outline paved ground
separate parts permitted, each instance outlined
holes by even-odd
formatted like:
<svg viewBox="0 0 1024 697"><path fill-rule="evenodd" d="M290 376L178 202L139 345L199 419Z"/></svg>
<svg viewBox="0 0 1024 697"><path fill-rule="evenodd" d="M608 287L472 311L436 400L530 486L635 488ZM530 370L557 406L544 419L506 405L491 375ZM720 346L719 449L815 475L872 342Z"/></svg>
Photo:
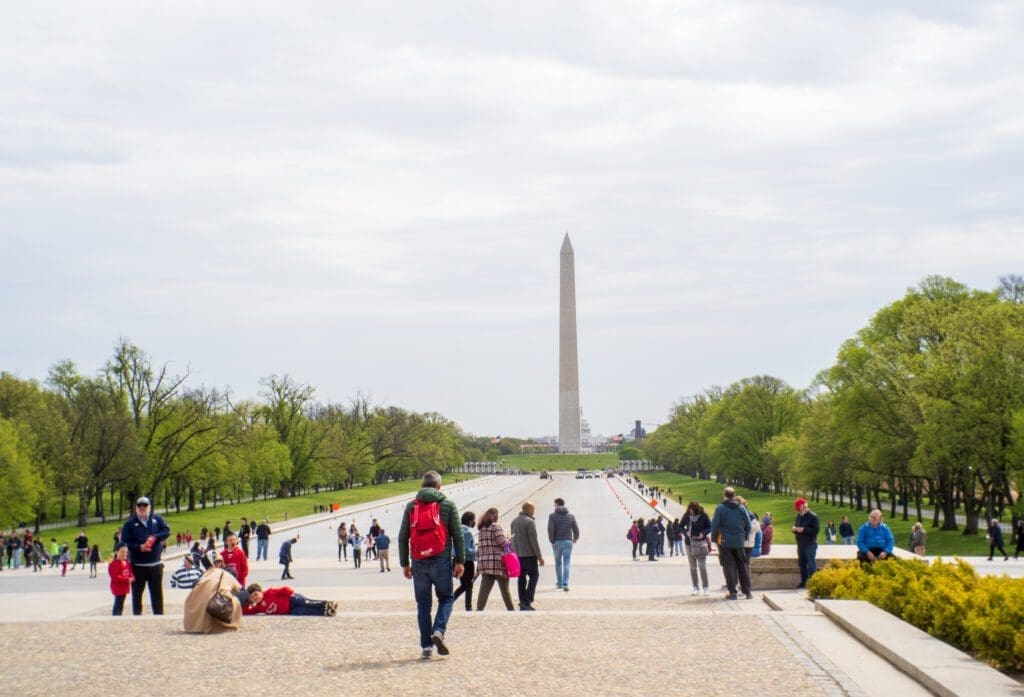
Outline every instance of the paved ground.
<svg viewBox="0 0 1024 697"><path fill-rule="evenodd" d="M421 679L432 680L432 691L450 689L488 694L625 694L667 689L683 695L745 694L912 695L927 693L823 617L798 593L775 594L782 611L773 611L763 601L724 601L719 590L710 597L691 598L685 559L631 562L625 532L629 519L650 511L623 483L613 480L576 480L567 475L550 481L532 477L492 477L444 489L460 506L480 513L492 505L502 510L504 524L527 498L535 501L542 530L555 496L563 496L578 518L582 535L574 555L569 594L555 589L552 566L543 567L536 613L506 613L495 590L485 613L466 613L458 602L449 630L451 657L420 662L410 582L397 570L381 574L373 561L358 570L338 560L333 516L292 521L296 531L280 531L271 542L271 560L284 536L300 532L291 585L306 595L339 600L337 618L246 618L240 631L226 635L190 636L180 630L184 593L166 588L166 616L109 618L110 597L105 579L88 579L80 570L62 579L57 572L0 572L0 647L27 659L6 662L4 687L22 694L52 694L47 665L85 666L91 678L74 682L76 694L108 694L113 685L147 682L146 694L159 695L209 689L235 693L242 678L248 694L291 694L301 690L340 689L352 694L411 693ZM365 530L374 516L397 537L401 501L391 500L341 512ZM266 585L279 583L280 566L270 561L254 563L249 577ZM708 560L714 589L723 583L716 559ZM225 655L240 659L226 667ZM167 574L178 564L169 560Z"/></svg>

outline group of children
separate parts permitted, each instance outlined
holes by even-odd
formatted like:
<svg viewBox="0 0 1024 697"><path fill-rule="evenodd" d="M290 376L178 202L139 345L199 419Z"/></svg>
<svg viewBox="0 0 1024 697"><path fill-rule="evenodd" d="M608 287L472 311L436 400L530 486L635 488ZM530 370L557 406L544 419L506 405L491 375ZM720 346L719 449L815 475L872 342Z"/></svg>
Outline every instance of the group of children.
<svg viewBox="0 0 1024 697"><path fill-rule="evenodd" d="M351 546L354 568L359 569L364 557L368 560L372 558L379 560L381 573L391 571L389 558L390 538L376 519L372 519L368 532L365 537L361 535L354 521L348 526L343 522L339 523L337 532L338 554L338 562L348 559L348 547Z"/></svg>

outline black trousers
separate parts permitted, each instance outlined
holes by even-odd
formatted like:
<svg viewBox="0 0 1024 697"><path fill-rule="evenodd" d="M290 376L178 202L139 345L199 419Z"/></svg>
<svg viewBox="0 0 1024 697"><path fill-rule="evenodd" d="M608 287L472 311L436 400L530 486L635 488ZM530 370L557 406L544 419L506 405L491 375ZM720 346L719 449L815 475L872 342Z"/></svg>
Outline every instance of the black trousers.
<svg viewBox="0 0 1024 697"><path fill-rule="evenodd" d="M719 546L719 550L728 590L730 594L736 594L738 585L743 594L749 594L751 590L749 573L744 554L743 548L723 547Z"/></svg>
<svg viewBox="0 0 1024 697"><path fill-rule="evenodd" d="M162 577L163 573L163 564L155 566L144 566L132 565L132 569L135 579L132 583L132 610L134 615L142 615L142 596L144 590L148 584L151 608L154 615L163 615Z"/></svg>
<svg viewBox="0 0 1024 697"><path fill-rule="evenodd" d="M456 589L453 595L453 601L463 594L465 594L465 607L467 611L472 611L472 600L474 583L475 567L475 561L467 560L464 564L464 572L460 579L460 587Z"/></svg>
<svg viewBox="0 0 1024 697"><path fill-rule="evenodd" d="M539 580L539 568L537 556L529 556L527 557L519 557L521 569L518 579L518 596L520 605L532 605L535 597L535 593Z"/></svg>

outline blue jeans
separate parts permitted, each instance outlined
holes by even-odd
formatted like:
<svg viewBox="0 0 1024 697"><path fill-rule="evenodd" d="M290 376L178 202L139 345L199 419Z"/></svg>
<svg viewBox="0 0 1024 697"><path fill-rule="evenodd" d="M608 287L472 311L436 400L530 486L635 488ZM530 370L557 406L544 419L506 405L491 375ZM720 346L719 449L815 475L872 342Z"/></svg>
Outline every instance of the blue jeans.
<svg viewBox="0 0 1024 697"><path fill-rule="evenodd" d="M452 559L442 555L421 560L412 560L411 566L412 570L421 648L432 648L431 635L435 632L445 633L454 602L453 591L453 575ZM432 599L431 592L433 588L438 600L438 608L436 616L431 622Z"/></svg>
<svg viewBox="0 0 1024 697"><path fill-rule="evenodd" d="M327 602L323 600L315 600L307 598L301 594L295 593L290 598L290 615L315 616L323 616Z"/></svg>
<svg viewBox="0 0 1024 697"><path fill-rule="evenodd" d="M555 561L556 579L556 585L560 588L567 587L569 583L570 562L573 546L572 540L558 540L552 543Z"/></svg>
<svg viewBox="0 0 1024 697"><path fill-rule="evenodd" d="M267 560L269 541L268 539L257 539L257 549L256 560Z"/></svg>
<svg viewBox="0 0 1024 697"><path fill-rule="evenodd" d="M800 567L801 581L801 585L806 584L806 581L816 572L816 558L817 544L802 545L798 546L798 560Z"/></svg>

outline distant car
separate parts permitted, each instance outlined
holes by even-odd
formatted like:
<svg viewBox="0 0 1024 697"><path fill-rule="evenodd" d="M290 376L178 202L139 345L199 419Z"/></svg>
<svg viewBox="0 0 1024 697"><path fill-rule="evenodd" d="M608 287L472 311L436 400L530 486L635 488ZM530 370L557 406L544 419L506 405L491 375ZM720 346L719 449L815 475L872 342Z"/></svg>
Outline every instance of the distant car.
<svg viewBox="0 0 1024 697"><path fill-rule="evenodd" d="M590 479L594 478L594 475L590 473L588 473L583 477L586 479Z"/></svg>
<svg viewBox="0 0 1024 697"><path fill-rule="evenodd" d="M575 477L575 479L584 479L584 475L580 474L576 474Z"/></svg>
<svg viewBox="0 0 1024 697"><path fill-rule="evenodd" d="M540 474L540 478L543 479L548 479L550 478L550 474L546 471L542 471Z"/></svg>

